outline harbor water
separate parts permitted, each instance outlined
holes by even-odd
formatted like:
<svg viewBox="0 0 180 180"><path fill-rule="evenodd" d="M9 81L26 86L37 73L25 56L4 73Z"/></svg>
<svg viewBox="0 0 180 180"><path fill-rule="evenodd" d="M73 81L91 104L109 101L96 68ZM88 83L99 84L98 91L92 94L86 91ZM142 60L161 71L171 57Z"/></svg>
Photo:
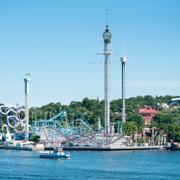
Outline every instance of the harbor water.
<svg viewBox="0 0 180 180"><path fill-rule="evenodd" d="M74 179L78 180L93 179L101 179L105 180L114 179L134 179L132 180L138 179L167 180L174 179L180 180L180 151L114 151L110 152L102 151L70 151L71 156L71 160L65 160L43 159L39 158L39 154L37 152L29 151L5 150L1 149L0 152L0 179L29 179L44 180L48 179L55 180L69 180Z"/></svg>

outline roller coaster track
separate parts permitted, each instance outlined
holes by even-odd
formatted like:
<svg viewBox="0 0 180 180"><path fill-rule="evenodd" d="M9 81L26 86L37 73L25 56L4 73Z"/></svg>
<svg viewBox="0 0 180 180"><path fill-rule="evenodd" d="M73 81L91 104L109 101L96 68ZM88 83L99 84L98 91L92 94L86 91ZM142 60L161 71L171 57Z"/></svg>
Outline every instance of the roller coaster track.
<svg viewBox="0 0 180 180"><path fill-rule="evenodd" d="M44 135L44 137L47 141L48 143L52 143L52 142L57 140L59 134L59 137L65 138L65 141L68 142L76 140L85 135L85 133L86 133L92 130L89 124L81 119L76 119L71 122L72 123L67 124L67 115L65 111L62 111L55 116L47 120L42 120L42 119L34 121L32 127L34 133Z"/></svg>
<svg viewBox="0 0 180 180"><path fill-rule="evenodd" d="M38 127L39 128L44 127L48 128L52 128L58 132L62 135L66 136L67 134L68 136L68 130L70 134L76 134L81 133L79 134L84 134L84 133L92 130L89 124L83 120L81 119L77 119L73 120L70 124L67 125L65 121L65 123L67 127L64 127L63 124L62 124L67 117L67 115L65 111L62 111L52 118L48 119L49 120L45 120L39 119L41 120L35 120L33 123L32 128L34 128L34 129ZM63 132L64 130L64 134Z"/></svg>
<svg viewBox="0 0 180 180"><path fill-rule="evenodd" d="M97 131L93 131L90 125L85 121L81 119L76 119L71 122L72 123L67 124L67 121L66 122L64 121L67 117L67 115L65 111L58 113L57 115L47 120L36 120L33 127L37 127L40 129L37 131L41 131L41 127L45 133L44 133L46 138L48 142L53 142L49 139L55 140L58 133L59 135L59 137L63 137L66 138L66 142L72 142L74 143L78 141L83 141L83 139L87 139L87 143L89 138L90 142L95 143L98 145L103 145L101 144L108 145L112 144L114 143L123 137L123 135L114 135L110 137L109 135L105 134L105 130L107 127L101 129ZM52 134L47 134L47 131L45 131L49 129L53 130L52 132L50 131ZM63 122L65 122L67 126L63 126ZM54 135L53 133L54 130Z"/></svg>
<svg viewBox="0 0 180 180"><path fill-rule="evenodd" d="M116 139L105 144L105 145L109 145L114 143L122 138L124 135L120 135L120 136L116 138Z"/></svg>
<svg viewBox="0 0 180 180"><path fill-rule="evenodd" d="M0 114L2 115L6 115L6 120L7 124L6 125L11 128L15 129L19 126L24 129L25 125L25 114L24 107L17 106L15 107L11 106L7 106L1 105L0 108ZM23 114L23 119L22 116L22 112Z"/></svg>
<svg viewBox="0 0 180 180"><path fill-rule="evenodd" d="M65 111L63 111L59 113L55 116L47 120L39 119L41 120L35 120L33 123L33 127L44 127L42 126L46 127L44 126L50 126L48 125L53 124L59 126L60 124L59 123L63 120L65 120L63 119L67 117L67 116Z"/></svg>

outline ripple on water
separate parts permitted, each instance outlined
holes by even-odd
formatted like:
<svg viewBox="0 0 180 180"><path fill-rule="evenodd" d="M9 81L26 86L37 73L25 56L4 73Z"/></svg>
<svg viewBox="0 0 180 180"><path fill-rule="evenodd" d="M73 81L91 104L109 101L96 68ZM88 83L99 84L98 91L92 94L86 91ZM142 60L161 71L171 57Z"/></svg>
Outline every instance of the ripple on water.
<svg viewBox="0 0 180 180"><path fill-rule="evenodd" d="M132 180L141 179L155 179L159 180L163 179L167 180L174 179L180 180L180 152L156 151L142 151L110 152L82 151L70 151L71 156L71 160L63 160L41 159L37 152L24 151L0 150L0 179L31 179L44 180L48 179L55 180L64 180L75 179L79 180L90 179L134 179Z"/></svg>

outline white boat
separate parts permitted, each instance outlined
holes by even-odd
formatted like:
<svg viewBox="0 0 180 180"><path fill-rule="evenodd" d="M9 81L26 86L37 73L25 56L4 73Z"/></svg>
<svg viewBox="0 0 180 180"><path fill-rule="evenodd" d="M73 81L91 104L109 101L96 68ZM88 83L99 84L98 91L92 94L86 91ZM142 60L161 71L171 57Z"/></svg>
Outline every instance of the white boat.
<svg viewBox="0 0 180 180"><path fill-rule="evenodd" d="M44 158L57 159L70 159L70 155L69 154L65 154L62 148L58 149L59 148L56 148L52 151L44 151L40 152L40 158Z"/></svg>

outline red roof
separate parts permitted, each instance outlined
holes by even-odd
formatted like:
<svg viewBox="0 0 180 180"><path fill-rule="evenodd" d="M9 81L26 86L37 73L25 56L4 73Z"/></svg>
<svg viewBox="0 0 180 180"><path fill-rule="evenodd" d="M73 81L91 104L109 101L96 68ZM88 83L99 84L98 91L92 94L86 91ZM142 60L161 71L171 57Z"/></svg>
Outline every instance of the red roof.
<svg viewBox="0 0 180 180"><path fill-rule="evenodd" d="M137 111L137 113L142 115L144 119L145 123L146 124L150 124L153 118L157 113L156 109L155 109L151 107L141 107L143 108L139 108Z"/></svg>
<svg viewBox="0 0 180 180"><path fill-rule="evenodd" d="M140 108L136 111L140 114L157 114L157 112L154 108L150 107L142 107L144 108Z"/></svg>

